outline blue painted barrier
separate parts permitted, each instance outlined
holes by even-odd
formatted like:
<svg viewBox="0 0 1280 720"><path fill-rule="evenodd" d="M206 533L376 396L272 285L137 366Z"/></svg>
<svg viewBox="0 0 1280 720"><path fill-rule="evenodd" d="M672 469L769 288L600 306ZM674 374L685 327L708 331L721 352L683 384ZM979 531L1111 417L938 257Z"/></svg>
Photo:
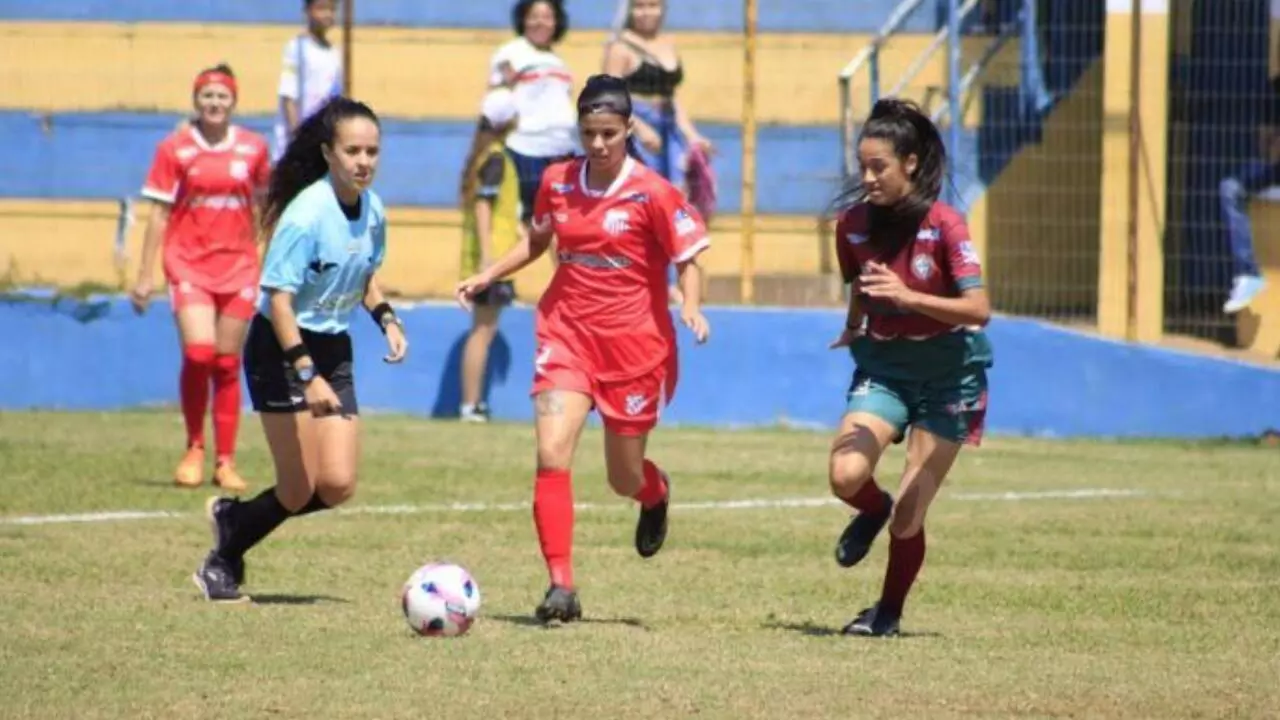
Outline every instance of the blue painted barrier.
<svg viewBox="0 0 1280 720"><path fill-rule="evenodd" d="M51 199L114 199L139 192L158 143L173 128L178 116L170 113L115 112L56 113L46 116L20 111L0 111L0 135L10 142L4 164L24 171L0 173L0 197ZM456 207L458 169L462 165L474 131L473 123L450 120L411 120L383 118L384 148L376 188L390 206ZM761 125L757 138L758 212L769 214L818 214L825 209L839 188L838 129L834 126L799 126ZM719 148L716 164L721 212L738 212L741 202L741 127L706 122L701 129ZM982 191L982 179L972 173L978 146L975 130L964 131L954 181L970 200ZM239 117L238 122L260 133L269 134L272 120L268 116Z"/></svg>
<svg viewBox="0 0 1280 720"><path fill-rule="evenodd" d="M0 20L45 20L103 22L202 22L266 24L301 24L303 0L277 0L269 3L220 0L188 0L180 3L169 0L0 0ZM760 0L758 11L759 30L771 32L874 33L889 16L899 0ZM509 29L512 0L476 0L464 3L424 0L360 0L355 7L355 22L360 26L380 25L418 27ZM741 0L701 0L695 3L672 2L667 27L674 30L742 32L743 16ZM570 28L599 30L611 27L616 2L602 0L569 0ZM904 25L906 32L932 32L937 26L935 10L926 3Z"/></svg>
<svg viewBox="0 0 1280 720"><path fill-rule="evenodd" d="M989 433L1058 436L1218 437L1250 435L1280 425L1280 370L1100 339L1031 320L999 317L989 327L997 358L991 374ZM139 319L119 297L83 302L34 298L0 301L0 335L11 340L0 345L0 409L43 408L105 410L176 402L179 353L166 303L160 302ZM675 400L664 414L664 422L730 427L793 424L832 427L840 415L853 364L847 354L825 349L842 324L839 310L709 308L713 334L710 344L697 348L681 329L681 381ZM422 304L401 309L412 343L410 357L401 367L382 364L383 339L371 322L361 318L355 325L357 387L362 409L448 417L456 412L461 342L470 319L454 305ZM533 416L527 394L532 372L532 311L515 307L504 314L490 369L489 400L499 420L529 420Z"/></svg>

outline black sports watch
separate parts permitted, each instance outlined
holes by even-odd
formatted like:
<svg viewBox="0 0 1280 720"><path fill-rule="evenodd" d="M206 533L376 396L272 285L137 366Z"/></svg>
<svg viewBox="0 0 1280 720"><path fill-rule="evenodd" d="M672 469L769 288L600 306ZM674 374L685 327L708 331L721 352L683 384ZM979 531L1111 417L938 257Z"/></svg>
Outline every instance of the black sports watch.
<svg viewBox="0 0 1280 720"><path fill-rule="evenodd" d="M297 368L295 371L300 382L305 386L309 385L315 378L317 373L314 365L309 365L301 368Z"/></svg>

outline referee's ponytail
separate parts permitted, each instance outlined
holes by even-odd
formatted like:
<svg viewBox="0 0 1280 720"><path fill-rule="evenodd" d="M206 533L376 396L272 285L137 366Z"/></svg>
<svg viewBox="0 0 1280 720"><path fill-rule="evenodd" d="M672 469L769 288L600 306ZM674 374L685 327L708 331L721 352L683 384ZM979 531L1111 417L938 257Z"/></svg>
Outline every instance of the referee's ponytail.
<svg viewBox="0 0 1280 720"><path fill-rule="evenodd" d="M364 117L379 125L379 121L373 110L363 103L343 97L335 97L299 125L283 156L273 170L262 219L264 234L268 237L289 203L304 189L324 177L329 170L322 151L323 146L332 146L338 126L347 119Z"/></svg>

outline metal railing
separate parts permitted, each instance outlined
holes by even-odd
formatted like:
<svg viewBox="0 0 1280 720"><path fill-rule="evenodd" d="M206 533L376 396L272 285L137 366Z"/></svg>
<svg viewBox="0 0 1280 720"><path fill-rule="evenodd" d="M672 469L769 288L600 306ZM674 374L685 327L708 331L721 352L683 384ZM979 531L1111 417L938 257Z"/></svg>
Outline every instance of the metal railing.
<svg viewBox="0 0 1280 720"><path fill-rule="evenodd" d="M961 118L973 97L971 90L998 53L1024 22L1032 0L1025 0L1018 21L1002 25L993 41L985 48L981 57L962 75L961 24L980 4L981 0L948 0L947 23L935 33L923 51L914 58L886 95L893 96L901 94L925 68L936 53L945 45L948 49L948 76L946 87L947 102L929 114L936 124L944 119ZM865 67L868 73L869 109L881 98L882 74L880 64L880 54L887 42L900 30L912 13L919 9L926 0L902 0L869 45L862 50L840 71L839 78L840 116L843 171L846 176L854 172L856 165L854 142L855 109L852 89L853 81ZM963 124L961 120L949 122L948 132L951 148L958 148ZM933 92L932 87L925 100L926 112Z"/></svg>
<svg viewBox="0 0 1280 720"><path fill-rule="evenodd" d="M869 80L872 106L879 98L880 76L880 52L884 45L902 26L907 20L926 0L903 0L894 10L868 46L858 53L842 70L839 75L841 134L844 161L843 170L846 175L850 174L855 164L852 145L853 127L852 80L865 65L869 67Z"/></svg>

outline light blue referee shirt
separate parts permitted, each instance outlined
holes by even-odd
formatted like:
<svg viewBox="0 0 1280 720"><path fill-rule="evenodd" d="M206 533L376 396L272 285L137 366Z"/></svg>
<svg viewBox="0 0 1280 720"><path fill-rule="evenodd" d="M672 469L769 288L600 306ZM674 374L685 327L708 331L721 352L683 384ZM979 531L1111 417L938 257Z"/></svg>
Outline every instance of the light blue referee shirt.
<svg viewBox="0 0 1280 720"><path fill-rule="evenodd" d="M362 192L359 217L351 221L344 213L329 178L325 177L306 188L287 206L275 228L264 262L260 284L264 291L259 299L258 311L269 318L270 295L264 290L271 289L293 293L293 308L300 327L315 332L337 334L348 330L351 313L362 301L368 279L384 262L386 247L386 215L381 199L370 190Z"/></svg>

